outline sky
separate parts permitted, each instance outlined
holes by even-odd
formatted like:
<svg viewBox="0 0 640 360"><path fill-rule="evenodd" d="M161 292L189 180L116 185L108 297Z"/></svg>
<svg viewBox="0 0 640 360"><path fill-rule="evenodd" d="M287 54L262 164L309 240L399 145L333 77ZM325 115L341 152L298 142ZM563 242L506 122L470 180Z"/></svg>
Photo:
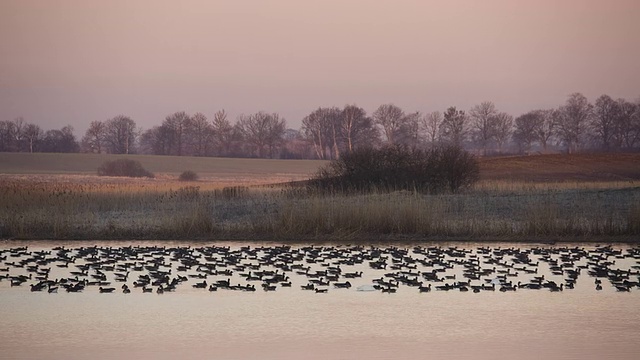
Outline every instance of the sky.
<svg viewBox="0 0 640 360"><path fill-rule="evenodd" d="M445 111L450 105L466 110L483 101L493 101L498 109L517 116L531 109L558 107L571 93L580 92L593 101L602 94L634 100L640 98L640 0L476 0L472 1L280 0L211 1L73 0L0 0L0 120L11 120L20 116L46 130L72 124L80 138L92 120L105 120L120 114L132 117L143 130L160 124L166 116L176 111L201 112L211 118L216 111L224 108L233 121L238 115L263 111L280 113L291 128L300 128L302 118L321 106L360 105L370 114L381 104L392 103L409 112Z"/></svg>

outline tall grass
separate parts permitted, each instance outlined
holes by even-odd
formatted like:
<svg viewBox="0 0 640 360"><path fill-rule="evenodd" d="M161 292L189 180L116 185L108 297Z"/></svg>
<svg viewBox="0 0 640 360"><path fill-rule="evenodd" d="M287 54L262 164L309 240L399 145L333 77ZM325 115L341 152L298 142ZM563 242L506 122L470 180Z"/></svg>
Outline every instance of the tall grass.
<svg viewBox="0 0 640 360"><path fill-rule="evenodd" d="M186 186L177 182L135 181L121 183L81 182L46 182L3 179L0 184L0 238L45 239L288 239L296 240L317 239L374 240L378 238L393 239L460 239L529 240L598 239L635 240L640 233L640 184L636 182L580 183L481 182L463 193L434 195L425 195L407 191L353 195L319 195L282 187L230 187L223 189L201 183L196 186Z"/></svg>
<svg viewBox="0 0 640 360"><path fill-rule="evenodd" d="M342 238L365 238L379 235L404 236L433 239L440 237L468 239L476 238L509 239L528 239L625 236L639 235L640 213L634 203L640 199L638 189L631 189L619 194L600 194L587 191L513 194L501 196L471 192L460 195L420 196L399 194L353 197L333 197L291 202L283 208L277 222L270 223L270 228L262 229L277 234L299 233L308 236L327 235Z"/></svg>

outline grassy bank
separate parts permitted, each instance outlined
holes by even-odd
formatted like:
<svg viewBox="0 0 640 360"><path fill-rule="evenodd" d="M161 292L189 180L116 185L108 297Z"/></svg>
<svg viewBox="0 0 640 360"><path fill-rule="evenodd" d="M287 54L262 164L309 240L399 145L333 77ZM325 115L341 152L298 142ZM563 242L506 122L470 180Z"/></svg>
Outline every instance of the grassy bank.
<svg viewBox="0 0 640 360"><path fill-rule="evenodd" d="M325 240L365 241L381 239L541 240L595 240L610 239L633 242L640 234L640 182L589 182L539 183L504 181L483 181L472 189L460 194L422 195L406 192L386 194L317 196L281 187L263 188L220 188L205 182L185 183L142 180L120 184L79 181L30 181L12 177L1 179L0 194L0 237L22 239L230 239Z"/></svg>
<svg viewBox="0 0 640 360"><path fill-rule="evenodd" d="M471 189L459 194L424 195L402 192L347 196L342 195L320 196L285 187L260 185L306 179L325 162L311 161L166 157L129 155L157 175L155 179L133 179L95 176L95 169L103 162L121 156L82 154L0 154L0 239L231 239L322 240L366 241L404 239L576 241L638 241L640 235L640 154L554 155L480 159L481 181ZM178 173L188 169L198 172L201 182L178 182Z"/></svg>

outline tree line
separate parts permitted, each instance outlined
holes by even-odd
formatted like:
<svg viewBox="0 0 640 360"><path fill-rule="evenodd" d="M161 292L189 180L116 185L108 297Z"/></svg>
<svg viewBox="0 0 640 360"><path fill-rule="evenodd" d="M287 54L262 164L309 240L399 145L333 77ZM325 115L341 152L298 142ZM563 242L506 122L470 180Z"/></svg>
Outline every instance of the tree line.
<svg viewBox="0 0 640 360"><path fill-rule="evenodd" d="M384 145L401 145L413 148L428 148L438 145L452 145L464 148L480 155L485 155L559 151L570 153L585 151L638 151L640 147L640 99L634 102L602 95L592 105L582 93L573 93L560 107L549 109L536 109L516 117L499 110L494 103L487 101L476 105L467 111L451 106L443 112L406 112L394 104L383 104L370 114L356 104L342 107L320 107L303 118L301 129L288 129L286 120L277 113L260 112L238 116L233 123L224 110L217 111L211 119L201 113L177 112L169 115L158 125L146 130L140 129L134 120L122 114L103 121L92 121L83 137L78 141L71 126L46 131L22 118L0 122L0 152L81 152L94 153L240 157L314 159L337 159L343 154L362 148L378 148Z"/></svg>

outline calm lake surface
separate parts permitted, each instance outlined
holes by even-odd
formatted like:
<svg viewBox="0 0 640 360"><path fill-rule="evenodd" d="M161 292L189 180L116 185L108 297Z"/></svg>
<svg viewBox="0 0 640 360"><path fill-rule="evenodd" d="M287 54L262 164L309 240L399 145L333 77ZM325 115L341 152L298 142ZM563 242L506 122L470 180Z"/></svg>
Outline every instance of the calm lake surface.
<svg viewBox="0 0 640 360"><path fill-rule="evenodd" d="M100 293L97 286L87 286L81 293L68 293L60 286L58 292L30 291L30 285L39 282L33 277L19 286L13 286L7 277L0 282L0 359L110 359L119 358L162 359L339 359L542 359L639 359L640 353L637 345L640 334L640 288L631 287L629 292L618 291L606 278L602 280L602 290L596 292L595 277L589 275L588 258L566 266L583 267L573 289L553 292L548 289L535 290L523 288L512 291L484 291L436 290L434 286L464 281L462 264L437 273L444 280L432 283L433 291L421 294L417 287L400 285L394 294L361 290L370 288L374 280L392 272L393 256L383 251L381 257L387 257L389 266L385 269L372 269L368 260L356 265L341 265L342 273L363 271L362 277L347 279L353 287L344 289L324 286L328 293L300 290L310 279L293 271L288 274L291 287L278 286L276 291L262 291L261 282L247 282L235 269L232 275L207 275L207 284L228 280L233 284L256 284L256 292L219 289L212 292L191 286L204 280L191 277L172 292L144 293L132 283L149 271L131 271L126 282L114 282L113 272L105 271L114 293ZM470 285L490 284L483 279L518 274L504 278L513 284L526 283L544 275L546 280L564 284L567 275L554 275L549 264L538 255L530 255L530 265L516 265L511 270L498 264L485 264L478 247L530 249L536 247L547 249L576 246L592 252L596 246L571 244L553 245L429 243L419 244L424 251L429 247L457 247L468 259L475 255L483 268L497 268L491 275L472 280ZM49 242L0 242L3 259L0 263L0 275L29 275L27 269L4 264L17 262L29 256L12 256L8 249L28 246L26 252L49 251L55 256L54 247L78 248L84 246L114 247L129 246L205 247L276 247L272 243L101 242ZM639 258L610 255L606 261L614 262L609 267L626 271L629 281L638 282ZM72 276L68 274L86 260L78 259L66 269L52 263L40 268L50 268L49 280ZM167 257L165 263L173 276L198 273L195 268L178 273L178 263ZM320 262L296 261L311 272L327 270ZM409 273L430 272L431 268L418 263L416 269L403 269ZM427 255L411 252L415 244L404 246L412 258L428 259ZM511 256L485 255L513 265ZM612 245L612 251L638 249L628 245ZM462 259L445 255L440 259L452 263ZM517 272L517 267L538 270L534 273ZM120 288L127 283L132 293L124 294ZM291 245L293 251L310 245ZM244 259L239 262L257 264L256 260ZM260 270L277 270L272 266L263 266ZM561 259L558 249L551 259Z"/></svg>

